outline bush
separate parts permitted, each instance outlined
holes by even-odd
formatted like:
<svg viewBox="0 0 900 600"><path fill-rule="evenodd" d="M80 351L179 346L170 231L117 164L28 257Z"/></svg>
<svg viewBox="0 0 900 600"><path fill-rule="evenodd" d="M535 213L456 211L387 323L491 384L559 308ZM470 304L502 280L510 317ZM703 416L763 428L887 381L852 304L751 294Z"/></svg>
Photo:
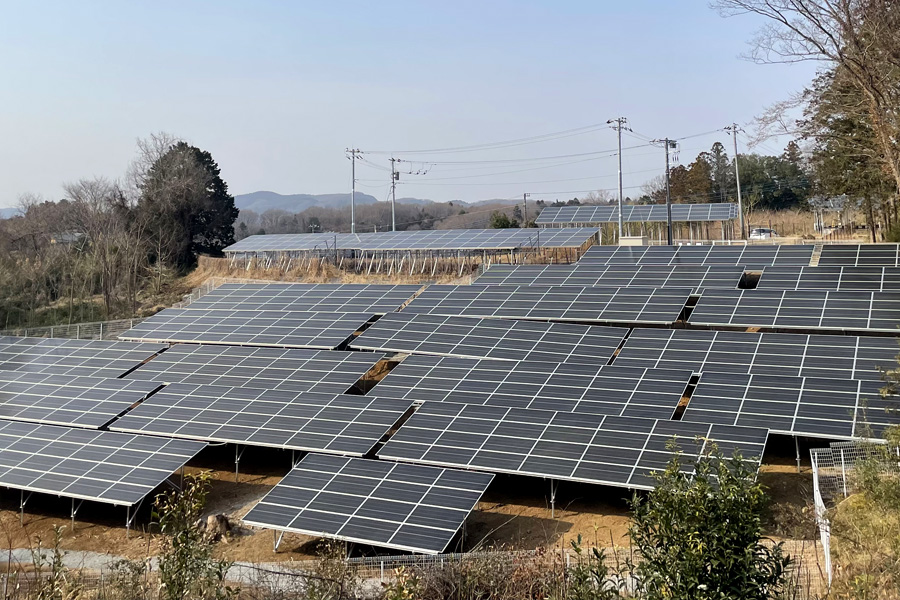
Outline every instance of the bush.
<svg viewBox="0 0 900 600"><path fill-rule="evenodd" d="M760 600L779 597L784 588L790 559L784 553L781 544L770 546L763 544L762 517L766 496L756 477L756 464L742 459L739 453L728 459L715 447L710 454L699 459L692 470L683 465L677 452L664 471L656 474L657 487L645 497L636 494L632 502L634 514L629 534L641 561L632 567L637 595L648 600Z"/></svg>

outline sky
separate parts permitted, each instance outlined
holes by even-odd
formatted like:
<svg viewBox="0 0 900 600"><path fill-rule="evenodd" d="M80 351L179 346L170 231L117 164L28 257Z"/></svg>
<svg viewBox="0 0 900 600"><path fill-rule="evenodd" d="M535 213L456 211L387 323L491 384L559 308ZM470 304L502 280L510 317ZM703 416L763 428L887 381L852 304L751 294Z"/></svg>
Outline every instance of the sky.
<svg viewBox="0 0 900 600"><path fill-rule="evenodd" d="M266 189L284 194L348 192L351 182L348 146L365 152L357 166L358 190L384 200L389 192L389 157L401 159L398 197L475 201L498 198L565 199L617 185L616 133L604 123L624 115L633 131L623 136L624 193L637 194L642 183L664 172L664 152L646 140L668 137L682 140L677 160L686 165L716 140L731 143L722 127L733 122L747 126L766 106L802 89L815 74L812 65L756 65L739 57L761 22L751 17L722 18L703 1L509 0L434 2L281 1L21 2L5 1L0 28L0 207L13 207L24 192L59 200L65 183L92 177L121 178L134 157L137 140L159 131L174 134L211 153L234 195ZM571 135L472 152L415 153L410 151L482 145L574 130ZM770 140L755 152L779 153L787 140Z"/></svg>

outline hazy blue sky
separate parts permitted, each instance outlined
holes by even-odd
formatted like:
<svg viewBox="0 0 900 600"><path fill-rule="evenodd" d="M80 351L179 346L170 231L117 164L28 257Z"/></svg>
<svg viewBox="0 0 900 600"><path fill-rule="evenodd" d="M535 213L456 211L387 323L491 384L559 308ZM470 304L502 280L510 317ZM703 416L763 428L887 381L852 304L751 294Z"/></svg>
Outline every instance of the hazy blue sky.
<svg viewBox="0 0 900 600"><path fill-rule="evenodd" d="M676 137L711 131L734 121L745 124L766 105L802 88L813 74L811 65L758 66L738 58L759 22L749 18L722 19L701 0L633 0L617 2L591 0L406 2L215 1L81 2L4 2L0 37L0 207L14 205L19 194L30 191L59 199L62 183L89 176L121 177L133 156L136 139L158 130L173 133L212 153L234 194L266 189L284 193L329 193L349 190L349 163L343 156L344 147L379 150L455 147L526 137L586 126L624 114L636 132L648 137ZM427 175L404 176L397 195L466 200L512 197L531 191L536 198L573 197L572 191L615 187L615 157L607 156L592 160L430 166ZM470 161L552 156L614 149L615 133L604 130L548 142L485 152L434 156L433 161ZM625 151L625 186L633 189L663 169L663 151L645 147ZM360 190L385 199L388 174L372 167L359 167ZM685 140L680 157L685 164L718 137L713 135ZM385 166L387 155L369 155L368 160ZM398 152L399 158L427 159ZM626 138L626 147L644 143Z"/></svg>

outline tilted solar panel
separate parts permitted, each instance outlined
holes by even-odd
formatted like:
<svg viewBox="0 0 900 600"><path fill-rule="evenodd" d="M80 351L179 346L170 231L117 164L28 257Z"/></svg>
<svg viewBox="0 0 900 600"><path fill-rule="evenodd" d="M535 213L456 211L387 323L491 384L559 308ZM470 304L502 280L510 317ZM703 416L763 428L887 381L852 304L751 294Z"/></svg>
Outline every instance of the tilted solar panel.
<svg viewBox="0 0 900 600"><path fill-rule="evenodd" d="M884 384L876 381L859 381L850 379L793 377L753 374L709 373L701 378L682 417L683 421L766 427L775 433L830 439L843 438L880 437L885 427L900 424L900 415L890 409L897 406L897 399L881 398L879 390Z"/></svg>
<svg viewBox="0 0 900 600"><path fill-rule="evenodd" d="M400 461L574 481L637 489L651 489L656 484L650 472L664 470L675 450L682 449L684 464L688 465L715 443L725 455L731 455L734 449L740 449L745 459L760 461L768 435L768 429L625 417L618 417L528 409L507 408L446 402L425 402L377 453L379 457ZM676 442L674 448L669 445L674 437Z"/></svg>
<svg viewBox="0 0 900 600"><path fill-rule="evenodd" d="M873 331L900 334L900 293L851 291L840 291L834 292L814 290L793 291L765 290L729 290L708 288L704 290L687 321L695 325L821 329L852 331Z"/></svg>
<svg viewBox="0 0 900 600"><path fill-rule="evenodd" d="M510 363L486 360L424 356L411 356L393 369L370 393L376 396L402 399L412 402L438 401L477 404L489 406L528 408L607 415L671 419L690 382L692 372L683 370L665 370L529 361Z"/></svg>
<svg viewBox="0 0 900 600"><path fill-rule="evenodd" d="M164 345L115 341L0 336L0 370L67 375L112 378L120 377L164 349Z"/></svg>
<svg viewBox="0 0 900 600"><path fill-rule="evenodd" d="M0 371L0 418L11 420L89 428L100 428L163 385L157 382L47 374L16 371Z"/></svg>
<svg viewBox="0 0 900 600"><path fill-rule="evenodd" d="M818 290L853 291L900 292L900 267L895 267L818 266L814 267L767 267L763 272L757 285L757 289Z"/></svg>
<svg viewBox="0 0 900 600"><path fill-rule="evenodd" d="M506 361L537 360L602 365L607 365L629 329L624 328L530 321L458 317L401 312L385 315L350 343L350 348L489 359Z"/></svg>
<svg viewBox="0 0 900 600"><path fill-rule="evenodd" d="M895 267L900 266L900 244L827 244L823 246L818 265L823 266L872 266Z"/></svg>
<svg viewBox="0 0 900 600"><path fill-rule="evenodd" d="M201 310L165 309L120 335L120 339L144 341L173 342L279 347L335 349L340 346L372 318L372 314L342 312L338 313L312 312Z"/></svg>
<svg viewBox="0 0 900 600"><path fill-rule="evenodd" d="M613 223L618 221L618 207L609 205L603 206L575 206L545 207L534 223L540 225L565 224L595 225L603 223ZM732 203L713 203L709 204L675 204L671 206L672 220L676 222L703 222L732 220L738 216L737 205ZM666 222L668 218L667 205L624 205L623 212L623 222Z"/></svg>
<svg viewBox="0 0 900 600"><path fill-rule="evenodd" d="M169 385L112 424L112 430L244 445L361 456L368 452L403 415L410 408L411 402L357 395L335 394L181 383Z"/></svg>
<svg viewBox="0 0 900 600"><path fill-rule="evenodd" d="M634 329L615 358L614 365L648 368L690 369L696 372L743 373L870 380L881 380L881 369L893 368L900 353L900 346L895 338L773 333L760 333L670 329Z"/></svg>
<svg viewBox="0 0 900 600"><path fill-rule="evenodd" d="M573 265L493 265L474 281L481 285L560 285L625 287L630 286L659 287L687 287L696 291L705 287L720 287L737 289L744 274L743 267L731 266L677 265L586 265L577 264Z"/></svg>
<svg viewBox="0 0 900 600"><path fill-rule="evenodd" d="M226 283L189 304L185 310L233 310L354 313L383 314L397 310L421 289L422 285L341 284L262 283Z"/></svg>
<svg viewBox="0 0 900 600"><path fill-rule="evenodd" d="M636 286L624 288L561 286L522 286L470 285L466 286L434 285L429 287L403 310L407 313L439 315L582 322L671 324L677 321L692 292L689 288L645 288Z"/></svg>
<svg viewBox="0 0 900 600"><path fill-rule="evenodd" d="M740 245L670 246L593 246L586 251L577 264L581 266L592 265L669 265L736 266L751 270L757 270L772 266L809 266L814 250L814 245Z"/></svg>
<svg viewBox="0 0 900 600"><path fill-rule="evenodd" d="M344 393L367 373L384 355L379 353L297 349L181 344L177 344L128 375L128 379L150 380L168 383L189 383L235 387L241 386L302 392L306 391Z"/></svg>
<svg viewBox="0 0 900 600"><path fill-rule="evenodd" d="M140 501L205 447L203 443L147 436L87 430L0 420L0 486L31 492L47 493L70 498L130 506Z"/></svg>
<svg viewBox="0 0 900 600"><path fill-rule="evenodd" d="M242 520L251 525L414 552L439 553L444 551L494 477L490 474L370 460L308 454Z"/></svg>

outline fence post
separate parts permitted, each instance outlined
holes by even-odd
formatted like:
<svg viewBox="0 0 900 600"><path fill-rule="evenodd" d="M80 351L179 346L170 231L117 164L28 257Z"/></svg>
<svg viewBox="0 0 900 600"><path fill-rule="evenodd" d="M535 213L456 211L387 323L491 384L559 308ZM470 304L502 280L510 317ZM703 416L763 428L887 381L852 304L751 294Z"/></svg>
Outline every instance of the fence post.
<svg viewBox="0 0 900 600"><path fill-rule="evenodd" d="M384 561L381 561L380 564L380 579L383 584L384 581Z"/></svg>
<svg viewBox="0 0 900 600"><path fill-rule="evenodd" d="M847 496L847 488L845 467L844 454L844 450L842 447L841 452L841 470L842 474L843 494L846 499Z"/></svg>
<svg viewBox="0 0 900 600"><path fill-rule="evenodd" d="M80 324L79 324L77 325L76 326L76 339L80 339Z"/></svg>
<svg viewBox="0 0 900 600"><path fill-rule="evenodd" d="M53 326L51 326L50 329L50 336L48 336L52 339L54 337L53 334Z"/></svg>
<svg viewBox="0 0 900 600"><path fill-rule="evenodd" d="M101 322L99 328L100 332L100 336L99 339L101 340L105 339L103 337L103 322Z"/></svg>

